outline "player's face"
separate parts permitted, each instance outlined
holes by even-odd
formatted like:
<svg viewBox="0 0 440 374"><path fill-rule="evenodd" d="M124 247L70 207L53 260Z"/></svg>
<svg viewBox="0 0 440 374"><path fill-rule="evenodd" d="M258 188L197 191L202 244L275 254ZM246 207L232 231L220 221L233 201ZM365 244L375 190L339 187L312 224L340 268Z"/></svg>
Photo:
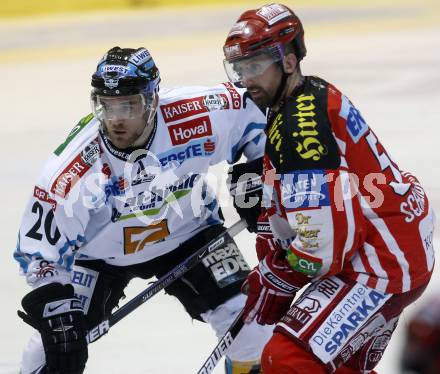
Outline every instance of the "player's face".
<svg viewBox="0 0 440 374"><path fill-rule="evenodd" d="M242 77L241 84L248 89L247 90L256 104L261 108L265 108L270 107L275 96L282 79L282 73L280 67L276 62L270 61L270 63L264 60L265 56L258 56L258 57L250 59L243 64L242 69Z"/></svg>
<svg viewBox="0 0 440 374"><path fill-rule="evenodd" d="M225 52L226 58L224 61L224 68L229 80L234 83L238 83L247 89L255 103L262 109L272 106L283 77L284 61L284 49L282 45L278 43L253 52L247 51L246 55L241 58L241 48L237 48L240 52L240 57L235 57L235 50L231 47ZM230 48L234 53L230 52Z"/></svg>
<svg viewBox="0 0 440 374"><path fill-rule="evenodd" d="M106 97L97 97L97 104L99 107L99 113L105 125L107 135L115 146L122 149L130 147L139 137L142 134L146 124L145 113L145 103L142 95L132 95L130 96Z"/></svg>
<svg viewBox="0 0 440 374"><path fill-rule="evenodd" d="M107 131L107 135L111 141L117 148L124 149L128 148L134 144L135 142L142 134L146 125L146 122L142 116L141 118L131 119L112 119L105 121L105 126Z"/></svg>

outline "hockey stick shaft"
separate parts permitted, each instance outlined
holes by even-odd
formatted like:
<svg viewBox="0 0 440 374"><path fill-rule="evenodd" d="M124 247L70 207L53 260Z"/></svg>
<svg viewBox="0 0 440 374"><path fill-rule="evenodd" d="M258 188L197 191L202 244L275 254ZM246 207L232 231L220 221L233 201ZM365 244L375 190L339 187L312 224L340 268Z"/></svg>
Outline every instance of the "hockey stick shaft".
<svg viewBox="0 0 440 374"><path fill-rule="evenodd" d="M161 277L155 282L128 302L122 306L107 319L103 321L88 332L87 337L88 342L90 343L95 341L107 333L110 328L137 308L179 278L184 274L201 262L206 255L212 252L224 243L227 236L233 237L246 228L247 226L246 222L242 219L234 224L225 231L213 239L203 246L177 266Z"/></svg>
<svg viewBox="0 0 440 374"><path fill-rule="evenodd" d="M212 372L218 363L225 354L230 346L231 346L234 340L241 330L244 325L243 318L243 312L240 312L239 314L231 325L228 330L219 341L218 343L210 355L206 360L201 368L199 369L198 374L208 374Z"/></svg>

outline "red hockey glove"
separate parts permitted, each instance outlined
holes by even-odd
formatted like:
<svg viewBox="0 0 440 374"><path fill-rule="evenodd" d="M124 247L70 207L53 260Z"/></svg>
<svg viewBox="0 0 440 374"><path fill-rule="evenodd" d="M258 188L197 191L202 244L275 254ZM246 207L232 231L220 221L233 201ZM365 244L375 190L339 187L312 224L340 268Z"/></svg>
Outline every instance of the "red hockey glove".
<svg viewBox="0 0 440 374"><path fill-rule="evenodd" d="M243 318L245 323L249 323L255 319L260 324L273 324L279 321L289 308L295 296L297 290L310 281L307 277L293 270L285 259L285 251L280 249L270 252L248 276L247 280L243 284L242 291L248 295L244 311Z"/></svg>
<svg viewBox="0 0 440 374"><path fill-rule="evenodd" d="M257 235L256 240L256 250L257 256L259 261L261 261L271 252L275 251L279 247L273 239Z"/></svg>
<svg viewBox="0 0 440 374"><path fill-rule="evenodd" d="M274 251L278 248L278 246L275 241L269 223L267 211L263 208L261 213L258 219L257 226L256 246L256 250L258 261L261 261L269 252Z"/></svg>

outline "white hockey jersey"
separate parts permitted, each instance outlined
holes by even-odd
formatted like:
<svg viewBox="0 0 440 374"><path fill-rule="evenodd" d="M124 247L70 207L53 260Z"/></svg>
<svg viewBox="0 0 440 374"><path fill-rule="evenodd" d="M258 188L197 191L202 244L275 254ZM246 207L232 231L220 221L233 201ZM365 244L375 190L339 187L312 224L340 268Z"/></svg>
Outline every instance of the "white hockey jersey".
<svg viewBox="0 0 440 374"><path fill-rule="evenodd" d="M206 184L206 174L209 166L225 160L234 164L243 153L249 161L263 156L266 120L264 115L246 95L244 91L227 82L213 88L189 87L161 91L156 123L153 133L144 149L125 151L114 148L100 129L99 122L90 115L83 118L50 158L37 182L22 219L17 246L14 256L29 284L36 286L53 281L68 282L74 259L102 259L110 264L122 266L145 262L174 250L182 243L210 225L221 223L217 200Z"/></svg>

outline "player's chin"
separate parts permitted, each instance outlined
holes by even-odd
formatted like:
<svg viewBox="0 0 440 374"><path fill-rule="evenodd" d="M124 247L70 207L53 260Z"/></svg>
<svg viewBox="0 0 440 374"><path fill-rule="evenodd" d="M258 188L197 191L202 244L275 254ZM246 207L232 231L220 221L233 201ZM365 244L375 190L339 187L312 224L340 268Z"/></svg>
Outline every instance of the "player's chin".
<svg viewBox="0 0 440 374"><path fill-rule="evenodd" d="M120 133L116 134L111 134L110 138L113 144L117 147L121 149L129 148L133 141L129 135L125 133L123 133L125 134Z"/></svg>
<svg viewBox="0 0 440 374"><path fill-rule="evenodd" d="M260 88L252 87L248 87L247 90L255 104L260 107L264 108L269 106L270 105L270 101L267 94L261 89Z"/></svg>
<svg viewBox="0 0 440 374"><path fill-rule="evenodd" d="M252 99L256 105L260 108L266 108L270 106L270 100L264 95L254 95L256 96L251 95Z"/></svg>

